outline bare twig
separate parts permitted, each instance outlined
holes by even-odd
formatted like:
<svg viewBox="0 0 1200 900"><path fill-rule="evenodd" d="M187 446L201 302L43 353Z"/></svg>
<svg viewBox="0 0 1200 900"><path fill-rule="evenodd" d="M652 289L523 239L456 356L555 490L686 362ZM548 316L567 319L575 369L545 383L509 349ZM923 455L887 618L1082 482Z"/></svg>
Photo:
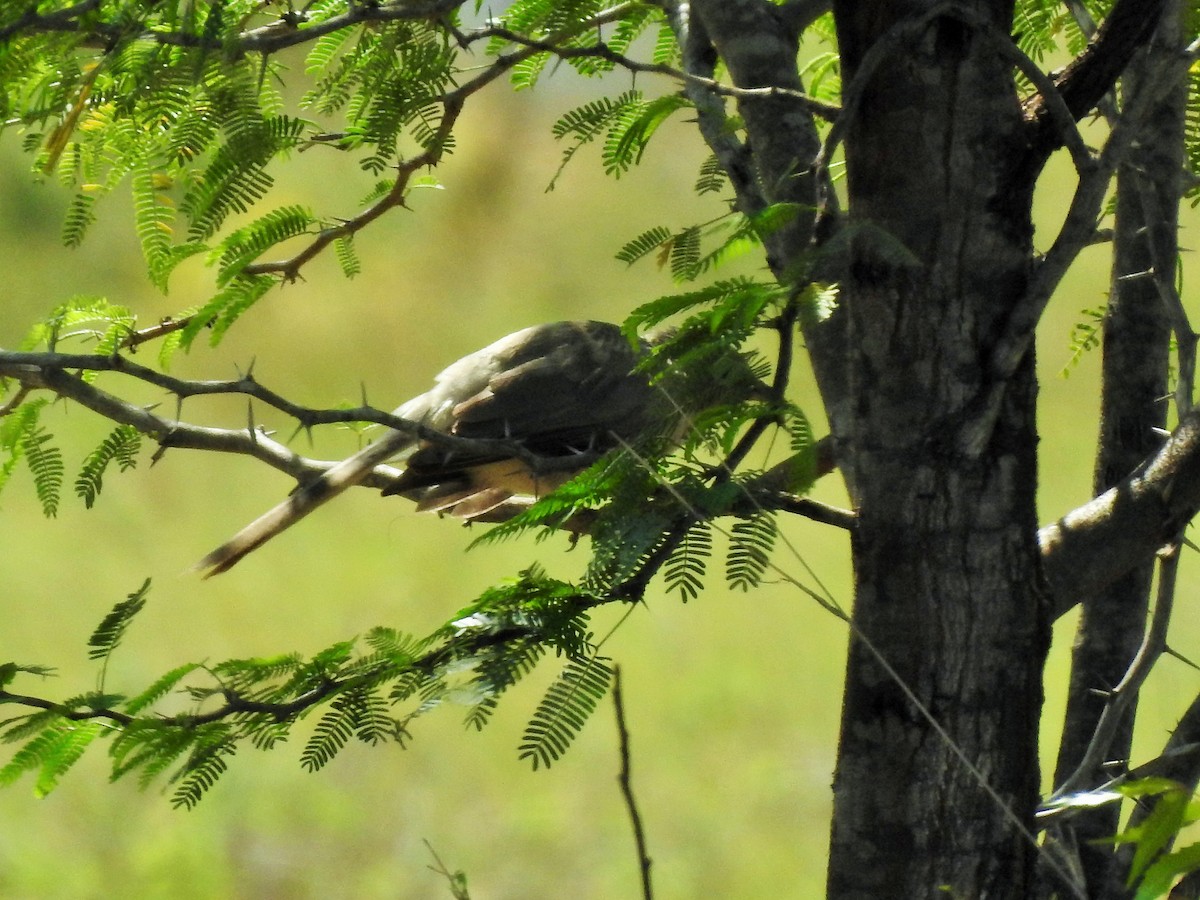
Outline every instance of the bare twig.
<svg viewBox="0 0 1200 900"><path fill-rule="evenodd" d="M653 896L651 873L652 861L648 854L644 830L631 780L631 764L630 745L624 710L620 667L614 668L613 687L613 695L618 735L620 758L620 769L618 780L629 815L634 836L640 874L643 900L652 900Z"/></svg>
<svg viewBox="0 0 1200 900"><path fill-rule="evenodd" d="M1083 789L1100 769L1122 720L1136 699L1142 685L1166 647L1166 637L1173 605L1179 557L1179 546L1176 542L1163 549L1160 555L1158 591L1150 624L1145 634L1142 644L1120 683L1111 691L1086 752L1075 770L1052 794L1051 800L1061 798Z"/></svg>
<svg viewBox="0 0 1200 900"><path fill-rule="evenodd" d="M1175 338L1178 369L1175 394L1177 412L1181 417L1191 409L1193 400L1196 364L1197 336L1175 284L1175 263L1178 251L1175 230L1171 227L1169 235L1163 235L1161 224L1175 222L1177 217L1168 215L1162 204L1157 188L1164 185L1152 175L1140 171L1135 177L1140 201L1143 208L1143 220L1148 223L1146 241L1152 261L1152 275L1157 292L1164 305Z"/></svg>
<svg viewBox="0 0 1200 900"><path fill-rule="evenodd" d="M521 47L551 54L563 60L578 58L594 58L607 61L634 74L657 74L686 84L692 84L717 95L740 99L787 98L798 101L818 116L831 121L835 120L839 112L838 106L820 100L802 91L776 86L748 88L725 84L712 77L683 70L664 64L642 62L615 51L603 43L579 47L566 47L549 40L533 39L506 28L493 26L466 34L464 40L475 41L482 37L502 39Z"/></svg>
<svg viewBox="0 0 1200 900"><path fill-rule="evenodd" d="M170 334L184 329L193 321L193 316L183 316L178 318L172 317L164 318L154 325L130 332L118 345L118 349L134 351L143 344L162 338Z"/></svg>
<svg viewBox="0 0 1200 900"><path fill-rule="evenodd" d="M455 900L470 900L466 877L462 870L451 872L437 853L433 846L426 838L422 840L435 862L437 866L429 866L430 870L446 878L450 891Z"/></svg>

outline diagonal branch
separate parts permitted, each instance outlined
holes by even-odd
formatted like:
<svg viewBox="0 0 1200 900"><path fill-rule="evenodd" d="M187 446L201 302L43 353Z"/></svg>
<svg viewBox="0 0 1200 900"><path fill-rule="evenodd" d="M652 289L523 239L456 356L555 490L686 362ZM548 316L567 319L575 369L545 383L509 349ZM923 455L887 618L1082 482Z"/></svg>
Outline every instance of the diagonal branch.
<svg viewBox="0 0 1200 900"><path fill-rule="evenodd" d="M1078 120L1093 109L1114 86L1136 51L1148 42L1162 16L1167 0L1117 0L1086 49L1067 66L1055 76L1058 92L1073 116ZM1050 106L1057 100L1043 93L1032 99L1026 106L1026 113L1031 123L1030 138L1030 162L1037 167L1062 143L1062 131Z"/></svg>
<svg viewBox="0 0 1200 900"><path fill-rule="evenodd" d="M1177 537L1179 530L1200 511L1200 413L1195 410L1187 414L1161 449L1119 484L1038 531L1044 570L1051 595L1052 616L1057 618L1122 574L1147 561Z"/></svg>
<svg viewBox="0 0 1200 900"><path fill-rule="evenodd" d="M169 448L197 449L251 456L305 483L336 464L304 458L256 427L233 429L196 425L165 417L96 387L73 372L79 370L118 372L166 390L180 400L197 395L246 395L259 400L295 419L304 430L318 424L373 422L467 455L501 455L522 460L535 471L548 473L560 468L573 470L595 461L600 455L591 451L560 458L541 457L515 441L465 438L437 431L422 423L408 420L365 405L351 409L315 409L291 402L248 376L228 381L188 381L146 368L117 355L0 352L0 376L15 379L25 390L42 389L75 401L112 422L129 425L160 443L160 453ZM399 474L389 466L379 466L361 483L383 489L391 485Z"/></svg>
<svg viewBox="0 0 1200 900"><path fill-rule="evenodd" d="M1159 580L1157 596L1150 624L1145 633L1140 648L1120 682L1108 695L1106 703L1084 755L1073 772L1054 790L1051 801L1087 788L1108 757L1113 741L1136 700L1143 684L1166 647L1167 632L1172 612L1179 558L1179 545L1173 542L1160 555Z"/></svg>

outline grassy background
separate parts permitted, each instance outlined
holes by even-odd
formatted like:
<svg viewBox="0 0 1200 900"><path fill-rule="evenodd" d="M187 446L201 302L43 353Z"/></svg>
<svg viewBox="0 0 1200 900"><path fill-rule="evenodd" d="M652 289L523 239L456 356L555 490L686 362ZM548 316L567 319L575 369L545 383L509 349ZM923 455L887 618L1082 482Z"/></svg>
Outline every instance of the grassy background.
<svg viewBox="0 0 1200 900"><path fill-rule="evenodd" d="M351 747L318 775L300 770L298 742L265 755L248 749L195 812L174 811L157 791L106 782L106 759L95 749L48 799L35 800L26 781L0 793L0 895L9 898L418 898L450 895L423 842L427 839L450 867L466 870L475 898L629 897L637 894L632 839L616 785L618 762L611 707L602 706L569 755L548 772L532 772L515 758L520 731L555 667L548 663L530 685L515 691L483 734L466 733L452 708L421 721L410 749ZM296 400L319 407L358 399L362 384L375 404L389 407L421 390L442 365L521 325L567 317L620 320L631 307L672 288L651 263L628 269L612 257L623 242L648 226L685 224L721 211L689 191L704 152L686 122L672 127L638 170L614 184L585 153L547 194L560 154L548 126L569 100L553 79L535 94L495 92L467 113L457 155L440 172L446 189L424 191L360 237L365 273L347 283L330 257L260 303L215 352L202 347L173 365L180 376L224 377L254 360L256 376ZM59 679L17 687L62 697L91 687L97 671L83 660L86 636L111 605L151 575L152 600L111 665L109 688L135 690L180 661L316 650L381 623L421 633L439 624L487 585L536 559L566 577L580 570L585 549L570 553L564 541L507 544L463 553L472 533L364 491L342 499L220 579L204 583L184 572L190 564L289 490L288 480L248 460L172 451L153 467L110 478L96 510L68 500L55 521L44 521L24 473L0 497L4 610L0 658L58 666ZM633 613L605 647L623 668L637 789L650 842L658 897L808 898L821 892L845 640L844 627L784 583L747 594L728 594L715 573L710 591L686 606L659 594ZM68 252L57 242L65 193L53 185L31 185L12 136L0 146L0 267L6 276L0 346L13 347L32 320L73 293L97 293L134 307L146 323L205 298L209 281L200 265L181 269L165 299L146 283L125 205L114 198L84 248ZM1042 327L1042 519L1049 520L1088 498L1096 423L1097 355L1061 379L1078 310L1104 302L1109 262L1099 247L1081 257ZM277 202L309 202L329 214L350 214L368 184L343 161L318 150L299 156L279 188ZM778 563L799 577L805 563L848 605L849 566L845 536L799 520L788 524ZM1197 674L1168 659L1152 679L1140 740L1151 753L1197 686ZM1059 722L1071 623L1061 623L1049 672L1045 727L1048 764ZM1038 199L1039 241L1048 243L1070 197L1066 166L1052 170ZM77 462L105 429L78 409L61 409L50 419ZM188 403L183 416L226 425L245 423L244 402ZM1171 639L1182 653L1200 657L1196 628L1182 614ZM332 457L354 449L353 439L319 434L313 453ZM819 406L802 372L798 400L819 421ZM817 496L844 503L835 479L826 479ZM619 610L597 615L597 634L616 624ZM1196 586L1185 561L1180 605Z"/></svg>

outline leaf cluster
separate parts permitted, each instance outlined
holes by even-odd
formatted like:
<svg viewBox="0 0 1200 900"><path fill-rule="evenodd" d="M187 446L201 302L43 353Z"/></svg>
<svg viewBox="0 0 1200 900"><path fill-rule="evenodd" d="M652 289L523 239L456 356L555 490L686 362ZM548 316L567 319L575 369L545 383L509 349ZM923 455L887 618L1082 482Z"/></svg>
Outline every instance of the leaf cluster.
<svg viewBox="0 0 1200 900"><path fill-rule="evenodd" d="M42 418L51 405L46 397L25 398L19 392L0 414L0 492L4 488L20 462L24 460L34 480L34 487L46 517L56 516L61 500L66 466L63 452ZM100 356L114 353L136 326L136 319L128 308L111 304L102 298L80 296L63 303L32 328L20 345L23 350L47 349L53 351L65 342L85 344ZM136 468L143 437L130 425L117 423L85 457L73 482L74 493L90 509L101 492L105 475L114 465L121 473ZM79 377L86 382L94 381L98 373L93 370L80 373ZM0 379L0 391L11 387Z"/></svg>
<svg viewBox="0 0 1200 900"><path fill-rule="evenodd" d="M499 16L492 20L502 33L497 34L488 45L487 52L501 58L515 46L510 34L521 34L525 41L541 41L556 48L556 53L537 53L515 63L510 76L512 84L518 89L533 88L553 58L560 58L582 75L595 76L612 70L616 64L612 59L586 53L572 55L572 50L588 50L600 43L615 54L625 54L634 42L652 27L657 27L654 62L673 62L677 57L673 35L666 24L661 10L650 4L630 4L608 32L580 27L580 23L599 19L612 5L595 0L516 0Z"/></svg>
<svg viewBox="0 0 1200 900"><path fill-rule="evenodd" d="M702 592L718 516L739 516L729 534L724 576L731 586L746 591L763 580L775 538L774 517L746 502L757 472L739 467L749 447L771 428L780 429L798 455L813 445L808 420L765 383L771 369L748 348L761 330L776 331L790 343L796 315L826 316L835 292L824 285L796 293L755 278L710 279L719 267L750 252L804 211L780 203L751 214L731 211L705 223L648 229L623 246L617 257L628 264L650 256L689 289L640 306L625 324L630 335L675 322L673 338L657 344L644 365L648 377L691 415L685 432L615 451L481 540L497 540L529 530L587 532L592 542L592 558L578 584L556 580L534 566L489 591L424 639L383 627L316 653L179 665L137 693L92 693L56 702L7 693L7 683L32 669L6 665L0 702L35 709L0 723L0 738L19 745L0 782L36 771L38 792L48 792L96 737L107 737L113 776L166 781L178 806L193 807L246 746L264 751L290 739L301 719L313 719L299 756L304 769L319 770L351 743L408 745L416 720L436 708L459 706L470 729L486 726L504 692L553 654L563 668L532 716L518 752L535 767L550 765L564 753L610 686L612 669L588 627L588 610L602 603L640 601L649 580L662 570L668 589L689 601ZM0 44L0 100L42 174L55 176L75 191L63 231L69 245L83 240L101 199L127 182L133 195L135 226L151 280L164 292L177 265L196 256L215 272L216 293L164 341L161 363L207 330L217 341L241 314L301 264L263 265L263 256L290 242L306 243L297 260L331 242L347 276L359 271L351 227L296 203L268 208L274 162L304 148L354 153L366 174L402 170L397 180L380 178L361 201L360 225L389 204L402 204L410 159L430 166L453 147L453 119L468 94L508 67L518 87L532 87L553 58L589 75L609 70L636 39L657 27L653 61L673 64L679 56L661 10L650 4L627 5L616 18L601 2L520 0L478 35L492 34L487 68L464 84L460 47L472 44L453 16L375 21L368 27L320 28L346 13L346 3L323 0L305 6L303 26L314 31L303 65L313 84L293 111L280 87L291 55L247 52L247 36L274 5L218 0L210 4L144 5L115 18L116 4L100 3L103 21L124 23L99 50L68 33L35 31ZM553 135L566 142L564 165L585 145L599 144L604 170L617 178L640 161L672 115L695 108L682 92L653 97L631 90L585 104L560 118ZM41 417L48 401L18 397L0 416L0 486L21 457L27 460L46 514L56 511L66 465ZM115 354L137 327L130 311L85 297L64 306L34 330L27 345L53 349L65 339L94 341L98 353ZM96 501L106 472L135 465L141 435L122 424L88 454L74 485L87 506ZM88 654L105 667L147 600L148 582L116 606L94 632ZM695 188L701 194L724 192L729 182L715 155L703 164ZM733 116L725 124L735 137L744 129ZM825 65L826 84L836 84L836 67ZM799 476L790 487L802 493L810 483Z"/></svg>
<svg viewBox="0 0 1200 900"><path fill-rule="evenodd" d="M442 628L422 639L383 626L331 646L307 659L298 654L179 665L134 695L96 692L55 702L8 692L16 677L49 674L48 669L11 663L0 666L0 703L35 708L0 722L0 740L19 746L0 771L0 785L10 784L27 772L36 772L35 790L40 796L51 791L96 737L107 738L113 779L134 775L142 786L164 778L176 805L191 809L220 778L234 755L246 746L265 751L290 738L298 722L319 712L300 752L300 764L310 772L325 767L350 743L408 745L414 720L445 705L466 708L466 725L480 730L488 721L502 693L529 674L547 652L565 658L565 668L536 709L518 752L535 767L549 765L566 750L608 688L610 668L598 654L587 624L587 613L600 599L532 567L510 581L489 590ZM89 638L89 658L106 664L147 602L149 581L113 607Z"/></svg>
<svg viewBox="0 0 1200 900"><path fill-rule="evenodd" d="M274 186L273 165L315 141L362 154L361 167L376 174L396 162L404 135L418 148L449 149L449 138L439 130L441 103L458 70L451 22L412 16L362 26L347 15L346 4L327 0L306 5L301 22L287 4L224 0L202 4L134 4L102 0L72 27L49 27L19 4L0 12L0 77L0 129L19 130L37 175L54 177L75 192L64 217L62 238L69 247L80 243L96 220L98 202L125 184L132 194L135 228L151 282L165 292L172 274L181 262L201 254L217 269L217 293L196 315L196 327L183 331L171 346L187 346L204 327L217 324L210 334L218 341L228 325L280 280L254 273L252 264L270 250L295 239L319 235L334 222L296 203L254 214ZM248 53L256 27L271 30L284 23L297 42L312 43L303 65L315 84L292 111L280 88L297 54ZM361 268L348 239L339 239L335 255L348 276ZM55 15L68 21L75 13L66 9ZM321 121L334 118L332 131Z"/></svg>

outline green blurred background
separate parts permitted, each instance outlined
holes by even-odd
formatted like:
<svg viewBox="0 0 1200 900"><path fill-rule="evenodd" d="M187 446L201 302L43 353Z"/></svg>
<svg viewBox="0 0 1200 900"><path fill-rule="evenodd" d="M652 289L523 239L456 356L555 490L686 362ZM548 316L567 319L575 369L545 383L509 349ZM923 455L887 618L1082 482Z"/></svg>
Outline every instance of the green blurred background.
<svg viewBox="0 0 1200 900"><path fill-rule="evenodd" d="M0 896L7 898L414 898L450 896L424 841L452 868L465 870L475 899L633 897L638 891L633 841L617 786L618 757L611 705L602 705L570 753L549 771L532 772L515 757L520 731L555 668L553 660L507 700L484 733L465 732L460 711L447 708L418 722L411 748L352 746L317 775L299 768L299 741L266 754L246 748L196 811L175 811L158 789L107 783L107 760L99 743L49 798L35 799L28 779L0 793ZM512 95L502 85L468 105L456 154L439 171L445 189L423 190L357 239L365 272L348 283L330 257L308 266L304 280L267 295L215 351L201 346L172 365L182 377L228 377L251 363L261 381L312 407L367 398L387 408L422 390L444 364L519 326L561 318L621 319L633 306L674 288L650 261L630 269L612 258L623 242L652 225L681 226L722 212L720 200L697 200L690 190L705 152L686 121L667 126L639 169L614 183L586 150L547 193L562 150L549 135L554 116L580 100L568 78L550 78L535 92ZM250 460L173 450L154 466L110 478L94 511L69 498L55 521L43 520L26 472L0 496L1 659L57 666L58 679L18 682L16 689L62 697L93 687L98 670L85 661L85 638L111 605L151 576L152 599L111 664L108 687L134 691L179 662L319 649L381 623L424 634L493 582L536 559L566 578L581 570L587 547L570 552L565 541L512 543L463 553L473 533L367 491L353 492L217 580L202 582L184 570L289 490L289 480ZM648 833L657 897L806 898L822 891L846 629L784 582L747 594L725 592L714 564L710 590L688 605L656 592L605 645L622 667L638 797ZM0 142L0 269L5 273L0 346L14 347L33 320L73 293L100 294L136 309L145 324L207 298L210 275L195 261L180 269L166 298L146 282L125 199L106 200L99 225L79 251L63 250L58 237L67 192L52 183L33 184L14 134ZM1043 326L1039 351L1043 371L1042 520L1049 520L1088 498L1096 423L1097 354L1061 378L1078 312L1105 301L1108 255L1098 247L1081 257ZM370 183L349 160L320 148L297 156L281 175L275 203L305 202L330 215L350 215ZM809 584L806 565L848 606L849 570L845 535L805 521L791 521L775 561ZM1140 747L1152 753L1200 683L1198 674L1168 658L1154 675L1143 701ZM48 419L68 450L68 475L107 427L79 408L63 408ZM1048 244L1070 198L1069 166L1056 162L1038 199L1039 245ZM1045 759L1052 763L1072 622L1063 622L1048 676ZM1189 601L1196 584L1186 559L1172 644L1185 655L1200 657ZM187 403L184 418L234 427L246 423L245 401ZM311 453L335 458L357 446L349 434L318 433ZM796 398L818 423L820 408L802 370ZM816 496L844 504L836 478L828 478ZM620 617L615 609L596 616L601 635Z"/></svg>

